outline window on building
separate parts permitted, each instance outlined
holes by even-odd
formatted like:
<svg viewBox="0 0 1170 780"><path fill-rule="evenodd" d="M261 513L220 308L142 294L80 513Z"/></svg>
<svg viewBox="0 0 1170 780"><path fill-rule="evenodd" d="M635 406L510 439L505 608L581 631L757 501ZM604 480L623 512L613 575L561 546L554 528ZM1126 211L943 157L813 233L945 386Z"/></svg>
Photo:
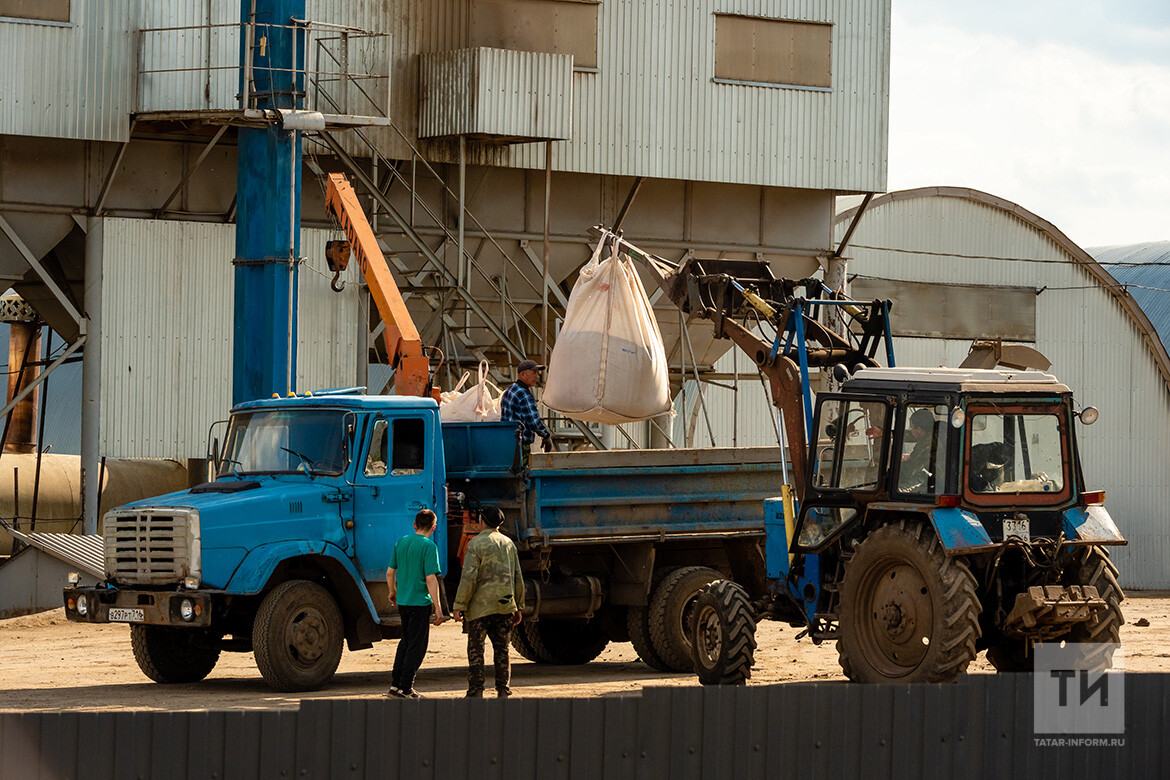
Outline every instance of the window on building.
<svg viewBox="0 0 1170 780"><path fill-rule="evenodd" d="M70 21L70 0L0 0L0 17L67 23Z"/></svg>
<svg viewBox="0 0 1170 780"><path fill-rule="evenodd" d="M831 42L832 24L770 19L737 15L715 14L715 79L719 81L741 82L827 89L831 87Z"/></svg>
<svg viewBox="0 0 1170 780"><path fill-rule="evenodd" d="M476 0L471 3L470 42L472 46L573 55L575 69L597 69L597 35L598 3L579 0Z"/></svg>

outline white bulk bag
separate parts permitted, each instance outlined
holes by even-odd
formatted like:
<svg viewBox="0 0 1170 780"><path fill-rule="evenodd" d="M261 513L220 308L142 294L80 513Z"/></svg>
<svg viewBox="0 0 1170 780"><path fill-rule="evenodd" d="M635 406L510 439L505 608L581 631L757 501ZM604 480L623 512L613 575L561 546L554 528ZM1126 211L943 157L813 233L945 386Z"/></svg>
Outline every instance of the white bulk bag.
<svg viewBox="0 0 1170 780"><path fill-rule="evenodd" d="M671 410L667 362L659 328L644 288L629 257L619 253L615 239L609 259L601 260L609 235L603 237L589 262L583 267L571 293L564 322L551 356L542 404L568 417L590 422L617 424L653 418Z"/></svg>
<svg viewBox="0 0 1170 780"><path fill-rule="evenodd" d="M500 420L500 402L501 390L487 378L490 364L483 359L479 364L477 384L465 391L458 393L458 388L462 386L467 374L460 381L455 390L441 394L440 414L442 422L483 422Z"/></svg>

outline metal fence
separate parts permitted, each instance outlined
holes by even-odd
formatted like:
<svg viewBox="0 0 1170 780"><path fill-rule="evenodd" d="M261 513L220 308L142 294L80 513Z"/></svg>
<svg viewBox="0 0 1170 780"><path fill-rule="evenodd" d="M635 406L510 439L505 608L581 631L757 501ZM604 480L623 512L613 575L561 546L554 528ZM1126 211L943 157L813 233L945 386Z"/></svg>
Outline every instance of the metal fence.
<svg viewBox="0 0 1170 780"><path fill-rule="evenodd" d="M1167 777L1170 755L1165 725L1170 714L1170 674L1126 675L1126 728L1119 746L1041 746L1033 729L1033 683L1031 675L974 675L955 685L865 686L842 683L803 683L735 688L651 688L638 695L585 699L391 700L349 699L304 701L298 710L0 714L0 779L27 780L38 778L353 778L398 777L451 778L744 778L748 777L1061 778Z"/></svg>

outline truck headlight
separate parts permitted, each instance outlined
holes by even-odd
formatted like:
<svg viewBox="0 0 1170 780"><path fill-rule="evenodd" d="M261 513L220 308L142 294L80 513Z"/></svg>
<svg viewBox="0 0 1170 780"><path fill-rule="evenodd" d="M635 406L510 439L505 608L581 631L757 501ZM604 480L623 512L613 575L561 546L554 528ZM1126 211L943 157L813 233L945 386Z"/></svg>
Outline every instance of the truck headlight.
<svg viewBox="0 0 1170 780"><path fill-rule="evenodd" d="M191 599L183 599L180 605L180 616L185 621L191 621L195 615L195 606Z"/></svg>
<svg viewBox="0 0 1170 780"><path fill-rule="evenodd" d="M83 596L77 599L77 611L79 615L84 616L88 615L88 600Z"/></svg>

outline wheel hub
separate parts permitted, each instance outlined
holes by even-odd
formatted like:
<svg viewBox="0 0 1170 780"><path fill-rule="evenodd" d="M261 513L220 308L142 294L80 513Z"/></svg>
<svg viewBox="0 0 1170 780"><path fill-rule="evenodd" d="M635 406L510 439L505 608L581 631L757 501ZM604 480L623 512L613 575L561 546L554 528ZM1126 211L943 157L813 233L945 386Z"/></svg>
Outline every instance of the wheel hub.
<svg viewBox="0 0 1170 780"><path fill-rule="evenodd" d="M698 629L698 645L695 649L696 654L701 656L709 662L715 662L721 654L722 634L720 627L719 617L714 610L706 609L697 617Z"/></svg>
<svg viewBox="0 0 1170 780"><path fill-rule="evenodd" d="M870 645L892 676L909 671L920 663L928 651L933 623L933 604L924 578L917 568L904 561L894 561L874 572L867 582L862 602L869 604L870 628L867 632Z"/></svg>
<svg viewBox="0 0 1170 780"><path fill-rule="evenodd" d="M328 632L324 618L314 610L308 610L299 614L289 625L288 638L289 647L300 661L307 663L311 663L319 659L327 650L326 640Z"/></svg>

